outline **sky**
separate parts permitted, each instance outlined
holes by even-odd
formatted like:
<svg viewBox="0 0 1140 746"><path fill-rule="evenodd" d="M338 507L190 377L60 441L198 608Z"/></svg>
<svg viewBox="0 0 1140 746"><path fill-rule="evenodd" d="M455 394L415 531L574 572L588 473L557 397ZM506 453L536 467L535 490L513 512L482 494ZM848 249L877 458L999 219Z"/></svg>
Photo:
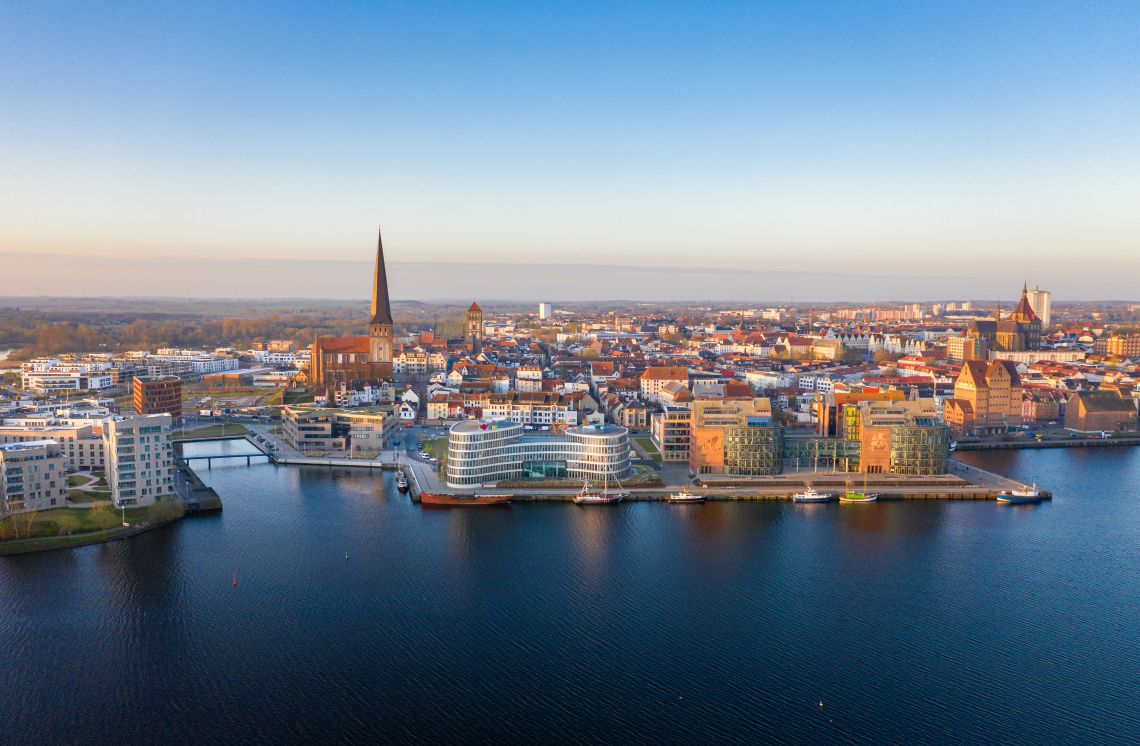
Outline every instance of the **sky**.
<svg viewBox="0 0 1140 746"><path fill-rule="evenodd" d="M56 3L9 0L0 4L0 294L162 294L172 268L189 266L206 279L171 289L170 295L331 296L364 287L356 270L315 272L313 260L349 269L371 259L377 223L383 224L394 297L601 298L691 297L836 299L1014 296L1024 279L1052 290L1057 299L1136 298L1140 249L1140 2L1046 2L337 3L225 2ZM41 276L43 268L96 267L109 279L67 283ZM273 283L251 283L246 266L272 267Z"/></svg>

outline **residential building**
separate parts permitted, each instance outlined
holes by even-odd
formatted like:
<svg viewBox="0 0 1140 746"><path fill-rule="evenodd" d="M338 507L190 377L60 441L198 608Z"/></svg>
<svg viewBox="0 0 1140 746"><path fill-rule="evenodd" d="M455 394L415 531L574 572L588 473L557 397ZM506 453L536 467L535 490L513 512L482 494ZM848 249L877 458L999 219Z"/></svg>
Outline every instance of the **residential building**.
<svg viewBox="0 0 1140 746"><path fill-rule="evenodd" d="M677 383L687 388L689 384L689 372L687 368L674 366L648 367L639 378L641 398L647 402L660 403L659 395L664 387L670 383Z"/></svg>
<svg viewBox="0 0 1140 746"><path fill-rule="evenodd" d="M112 387L114 383L114 374L110 363L102 362L65 362L55 358L37 358L21 365L21 385L24 390L44 395L83 391L95 391Z"/></svg>
<svg viewBox="0 0 1140 746"><path fill-rule="evenodd" d="M1048 328L1051 323L1051 295L1049 291L1041 290L1038 286L1033 290L1028 290L1026 294L1030 306L1040 320L1043 328Z"/></svg>
<svg viewBox="0 0 1140 746"><path fill-rule="evenodd" d="M66 460L60 451L59 444L50 439L0 445L0 518L15 513L49 509L65 506L67 493Z"/></svg>
<svg viewBox="0 0 1140 746"><path fill-rule="evenodd" d="M112 420L104 427L106 479L111 488L115 506L145 507L174 495L174 457L171 439L172 417L166 414L132 416Z"/></svg>
<svg viewBox="0 0 1140 746"><path fill-rule="evenodd" d="M541 320L546 320L551 318L553 310L552 304L545 302L538 303L538 318Z"/></svg>
<svg viewBox="0 0 1140 746"><path fill-rule="evenodd" d="M664 463L686 463L689 457L691 410L686 406L666 406L659 412L651 413L651 438L661 455Z"/></svg>
<svg viewBox="0 0 1140 746"><path fill-rule="evenodd" d="M135 376L132 380L133 405L137 414L168 414L176 420L182 417L182 380L176 376L151 377L147 376Z"/></svg>
<svg viewBox="0 0 1140 746"><path fill-rule="evenodd" d="M78 471L100 469L104 467L105 449L101 426L97 427L93 424L67 424L54 420L50 420L41 425L20 424L0 426L0 444L35 442L49 440L58 443L61 454L66 458L68 471Z"/></svg>

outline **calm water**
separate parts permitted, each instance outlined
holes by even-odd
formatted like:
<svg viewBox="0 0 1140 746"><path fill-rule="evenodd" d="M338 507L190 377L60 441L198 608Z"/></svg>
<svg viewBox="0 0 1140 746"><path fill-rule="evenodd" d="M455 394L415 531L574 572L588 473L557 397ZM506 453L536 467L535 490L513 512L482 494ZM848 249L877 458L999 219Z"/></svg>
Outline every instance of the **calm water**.
<svg viewBox="0 0 1140 746"><path fill-rule="evenodd" d="M523 505L484 511L424 511L393 490L390 478L361 471L234 465L201 472L226 500L224 515L192 519L127 542L0 560L0 743L376 740L471 742L1002 742L1135 743L1140 734L1140 449L1074 449L961 455L972 463L1049 486L1057 492L1051 505L1003 507L990 503L892 503L860 506L727 503L685 506L634 503L619 506ZM240 446L203 444L199 451Z"/></svg>

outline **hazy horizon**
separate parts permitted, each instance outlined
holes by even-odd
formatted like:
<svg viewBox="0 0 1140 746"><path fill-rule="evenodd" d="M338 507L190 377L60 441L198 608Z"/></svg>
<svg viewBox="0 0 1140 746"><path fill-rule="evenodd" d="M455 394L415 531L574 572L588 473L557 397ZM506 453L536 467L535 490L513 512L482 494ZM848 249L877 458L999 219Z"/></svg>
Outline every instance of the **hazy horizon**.
<svg viewBox="0 0 1140 746"><path fill-rule="evenodd" d="M387 265L391 297L395 300L442 302L461 299L510 302L628 301L633 302L699 301L780 304L795 303L874 303L1001 298L1014 303L1024 281L1053 292L1054 302L1075 299L1094 301L1129 300L1130 295L1099 295L1107 286L1074 282L1062 272L1037 277L952 275L938 278L901 274L859 274L851 272L755 271L715 267L655 267L589 264L455 263L445 265L423 262L388 261ZM202 259L183 257L93 257L56 255L0 254L2 265L15 271L0 273L0 297L131 297L279 299L341 299L348 302L366 302L370 296L372 261L232 259ZM171 292L139 292L169 287Z"/></svg>
<svg viewBox="0 0 1140 746"><path fill-rule="evenodd" d="M367 261L379 222L393 268L405 262L647 267L653 282L671 284L659 267L714 268L723 273L828 271L868 277L874 296L910 296L905 286L887 293L877 278L916 274L914 296L1007 295L1025 276L1063 297L1127 297L1140 270L1140 129L1136 3L930 4L900 3L802 4L366 4L352 7L189 3L0 4L0 157L1 253L117 258ZM761 294L868 296L827 280L818 288L803 278ZM611 285L605 270L590 280L605 297L628 295L624 273ZM421 289L396 293L433 295L434 276ZM525 295L559 296L555 285Z"/></svg>

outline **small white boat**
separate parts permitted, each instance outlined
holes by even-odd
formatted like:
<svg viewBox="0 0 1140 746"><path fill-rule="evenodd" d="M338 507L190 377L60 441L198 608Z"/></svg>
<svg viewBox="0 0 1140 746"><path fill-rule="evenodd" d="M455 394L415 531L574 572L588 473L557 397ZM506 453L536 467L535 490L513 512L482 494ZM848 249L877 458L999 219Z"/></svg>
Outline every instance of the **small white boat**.
<svg viewBox="0 0 1140 746"><path fill-rule="evenodd" d="M996 499L999 503L1024 504L1035 503L1040 502L1043 498L1040 490L1034 485L1027 488L1004 490L997 494Z"/></svg>
<svg viewBox="0 0 1140 746"><path fill-rule="evenodd" d="M830 502L834 496L830 493L823 493L817 492L814 488L809 485L805 491L793 494L793 499L795 503L823 503Z"/></svg>
<svg viewBox="0 0 1140 746"><path fill-rule="evenodd" d="M671 494L668 498L668 502L673 503L701 503L705 501L705 496L690 492L686 486L679 492Z"/></svg>

